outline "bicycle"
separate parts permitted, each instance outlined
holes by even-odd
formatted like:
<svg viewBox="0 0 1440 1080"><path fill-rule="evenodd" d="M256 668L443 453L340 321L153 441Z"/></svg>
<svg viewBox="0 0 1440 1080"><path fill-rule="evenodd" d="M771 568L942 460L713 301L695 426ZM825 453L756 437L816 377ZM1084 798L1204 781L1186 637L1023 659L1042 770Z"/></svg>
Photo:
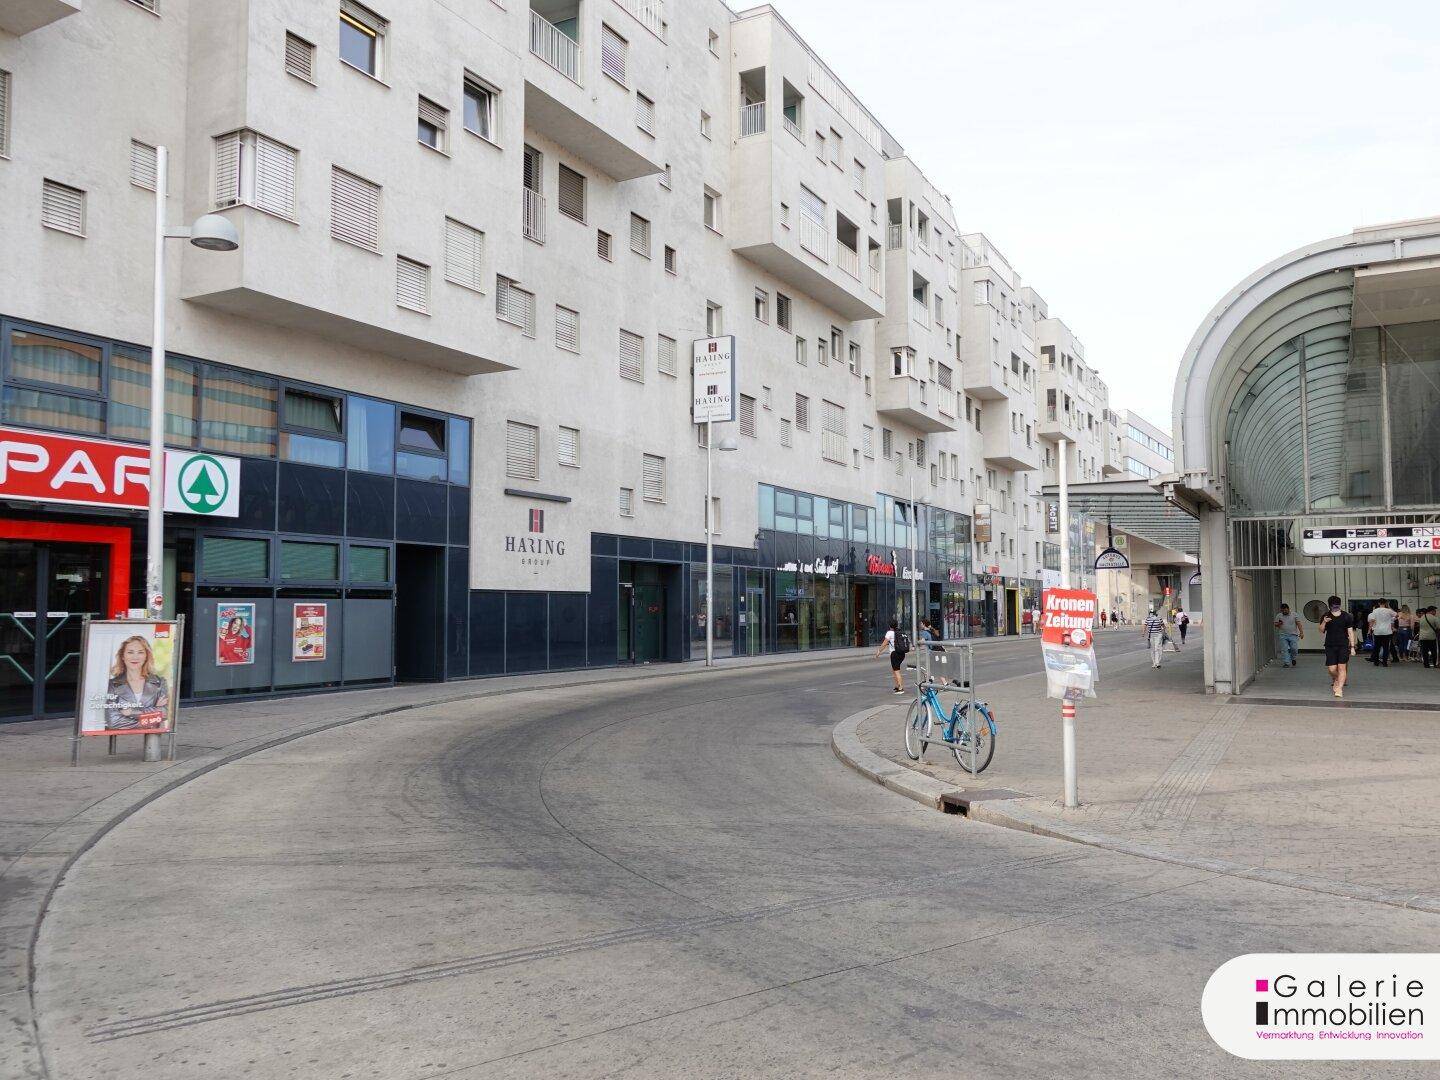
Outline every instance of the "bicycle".
<svg viewBox="0 0 1440 1080"><path fill-rule="evenodd" d="M921 684L916 699L912 702L905 721L904 740L906 753L912 760L920 761L932 741L949 747L959 767L974 775L983 772L993 758L997 736L997 728L992 710L986 702L970 698L955 703L946 718L936 685L928 681ZM937 724L940 729L938 738L934 735Z"/></svg>

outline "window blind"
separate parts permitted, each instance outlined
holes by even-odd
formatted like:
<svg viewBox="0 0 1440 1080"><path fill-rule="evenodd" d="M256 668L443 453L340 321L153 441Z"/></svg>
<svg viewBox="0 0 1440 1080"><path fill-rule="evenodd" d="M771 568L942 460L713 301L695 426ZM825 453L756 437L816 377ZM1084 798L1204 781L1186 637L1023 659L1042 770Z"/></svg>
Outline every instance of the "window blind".
<svg viewBox="0 0 1440 1080"><path fill-rule="evenodd" d="M520 288L504 277L497 279L497 317L501 320L521 327L528 334L534 335L535 327L534 294Z"/></svg>
<svg viewBox="0 0 1440 1080"><path fill-rule="evenodd" d="M555 312L555 334L557 347L573 352L579 352L578 333L578 313L573 310L557 305Z"/></svg>
<svg viewBox="0 0 1440 1080"><path fill-rule="evenodd" d="M240 199L241 133L237 131L215 137L215 180L214 205L218 208L236 205Z"/></svg>
<svg viewBox="0 0 1440 1080"><path fill-rule="evenodd" d="M315 46L291 32L287 32L285 42L285 65L288 72L308 82L314 82L313 73Z"/></svg>
<svg viewBox="0 0 1440 1080"><path fill-rule="evenodd" d="M132 138L130 146L130 180L133 185L152 191L156 191L158 175L158 154L155 147Z"/></svg>
<svg viewBox="0 0 1440 1080"><path fill-rule="evenodd" d="M637 127L648 134L653 134L654 116L654 102L644 95L637 93L635 107L635 120Z"/></svg>
<svg viewBox="0 0 1440 1080"><path fill-rule="evenodd" d="M81 190L45 178L42 191L42 224L50 228L80 236L84 236L84 217L85 193Z"/></svg>
<svg viewBox="0 0 1440 1080"><path fill-rule="evenodd" d="M626 81L627 42L607 25L602 24L601 41L601 65L603 73L615 79L623 85Z"/></svg>
<svg viewBox="0 0 1440 1080"><path fill-rule="evenodd" d="M631 239L631 249L637 253L649 257L650 251L650 222L646 219L637 214L632 213L630 225Z"/></svg>
<svg viewBox="0 0 1440 1080"><path fill-rule="evenodd" d="M381 584L389 582L389 550L384 547L364 545L354 545L349 548L349 580L355 584Z"/></svg>
<svg viewBox="0 0 1440 1080"><path fill-rule="evenodd" d="M445 275L447 280L478 292L483 292L483 271L484 233L454 219L445 218Z"/></svg>
<svg viewBox="0 0 1440 1080"><path fill-rule="evenodd" d="M442 132L447 129L449 110L422 96L418 100L418 113L419 119L437 128Z"/></svg>
<svg viewBox="0 0 1440 1080"><path fill-rule="evenodd" d="M373 250L379 249L379 216L380 186L336 166L332 166L331 201L332 226L331 233L333 238Z"/></svg>
<svg viewBox="0 0 1440 1080"><path fill-rule="evenodd" d="M633 516L633 489L623 487L619 489L619 509L621 516L628 517Z"/></svg>
<svg viewBox="0 0 1440 1080"><path fill-rule="evenodd" d="M10 152L9 136L10 124L10 94L11 73L0 69L0 157L8 156Z"/></svg>
<svg viewBox="0 0 1440 1080"><path fill-rule="evenodd" d="M557 445L557 457L559 465L574 467L579 467L579 430L574 428L561 426L559 430Z"/></svg>
<svg viewBox="0 0 1440 1080"><path fill-rule="evenodd" d="M741 434L752 438L756 436L756 414L755 407L756 403L754 398L746 395L740 395L739 402L739 429Z"/></svg>
<svg viewBox="0 0 1440 1080"><path fill-rule="evenodd" d="M658 339L657 358L657 368L663 374L674 376L677 375L677 357L678 353L676 340L661 334Z"/></svg>
<svg viewBox="0 0 1440 1080"><path fill-rule="evenodd" d="M663 502L665 498L665 458L656 455L644 454L643 459L642 482L642 495L645 500L651 502Z"/></svg>
<svg viewBox="0 0 1440 1080"><path fill-rule="evenodd" d="M257 208L293 220L295 216L295 200L297 151L262 135L255 135L255 186L254 201Z"/></svg>
<svg viewBox="0 0 1440 1080"><path fill-rule="evenodd" d="M561 213L583 223L585 219L585 192L586 178L581 174L561 163L558 167L558 183L557 206Z"/></svg>
<svg viewBox="0 0 1440 1080"><path fill-rule="evenodd" d="M397 255L396 262L396 305L423 313L428 313L429 275L430 269L427 265Z"/></svg>
<svg viewBox="0 0 1440 1080"><path fill-rule="evenodd" d="M261 539L222 537L205 537L203 541L203 577L214 580L265 580L269 578L268 561L268 541Z"/></svg>
<svg viewBox="0 0 1440 1080"><path fill-rule="evenodd" d="M612 259L611 248L611 236L608 232L597 230L596 247L598 257L608 261Z"/></svg>
<svg viewBox="0 0 1440 1080"><path fill-rule="evenodd" d="M531 480L538 480L538 427L507 420L506 435L506 477Z"/></svg>
<svg viewBox="0 0 1440 1080"><path fill-rule="evenodd" d="M847 426L844 406L825 400L822 404L822 441L821 446L822 458L844 464L846 454Z"/></svg>
<svg viewBox="0 0 1440 1080"><path fill-rule="evenodd" d="M335 581L339 579L339 546L334 544L282 541L280 547L280 578L285 581Z"/></svg>
<svg viewBox="0 0 1440 1080"><path fill-rule="evenodd" d="M641 336L622 329L619 334L619 368L621 376L639 382L644 382L644 340Z"/></svg>
<svg viewBox="0 0 1440 1080"><path fill-rule="evenodd" d="M795 401L795 419L797 428L802 431L809 431L809 401L807 396L797 394Z"/></svg>
<svg viewBox="0 0 1440 1080"><path fill-rule="evenodd" d="M790 420L786 419L781 419L780 424L780 443L782 447L790 447L792 444L792 424Z"/></svg>

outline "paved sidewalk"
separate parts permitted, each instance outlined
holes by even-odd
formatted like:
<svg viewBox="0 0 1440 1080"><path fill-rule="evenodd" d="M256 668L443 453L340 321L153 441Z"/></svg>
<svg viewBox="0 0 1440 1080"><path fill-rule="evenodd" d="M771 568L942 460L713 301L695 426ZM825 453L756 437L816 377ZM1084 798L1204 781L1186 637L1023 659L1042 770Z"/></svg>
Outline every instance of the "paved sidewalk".
<svg viewBox="0 0 1440 1080"><path fill-rule="evenodd" d="M944 748L931 747L918 767L905 756L901 739L905 704L859 713L836 728L836 753L883 783L927 802L950 790L1012 789L1030 797L984 800L971 810L977 819L1298 886L1440 911L1440 783L1440 712L1259 705L1202 694L1200 650L1193 646L1155 672L1144 653L1124 654L1102 662L1100 698L1079 708L1078 723L1080 810L1063 809L1059 703L1043 698L1043 676L1025 676L982 689L996 709L999 732L994 763L978 780L961 771Z"/></svg>

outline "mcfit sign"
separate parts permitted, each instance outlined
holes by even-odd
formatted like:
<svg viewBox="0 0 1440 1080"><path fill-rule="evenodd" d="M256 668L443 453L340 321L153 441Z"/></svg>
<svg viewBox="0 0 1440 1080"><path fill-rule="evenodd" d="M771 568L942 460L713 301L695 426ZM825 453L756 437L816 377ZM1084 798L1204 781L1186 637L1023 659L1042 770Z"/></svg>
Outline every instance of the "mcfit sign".
<svg viewBox="0 0 1440 1080"><path fill-rule="evenodd" d="M141 510L147 509L149 497L149 460L147 448L133 444L0 427L0 498ZM165 450L165 511L216 517L238 517L240 462L235 458L182 450Z"/></svg>

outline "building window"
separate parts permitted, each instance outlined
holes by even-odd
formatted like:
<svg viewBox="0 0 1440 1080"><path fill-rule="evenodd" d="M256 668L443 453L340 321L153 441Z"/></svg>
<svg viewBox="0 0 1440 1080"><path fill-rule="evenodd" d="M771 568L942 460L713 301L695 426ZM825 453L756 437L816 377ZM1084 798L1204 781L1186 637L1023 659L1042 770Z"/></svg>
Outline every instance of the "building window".
<svg viewBox="0 0 1440 1080"><path fill-rule="evenodd" d="M707 187L703 194L703 220L706 227L716 232L720 232L722 228L721 213L721 198L719 194Z"/></svg>
<svg viewBox="0 0 1440 1080"><path fill-rule="evenodd" d="M332 582L340 580L340 550L338 544L281 540L280 546L280 578L282 582Z"/></svg>
<svg viewBox="0 0 1440 1080"><path fill-rule="evenodd" d="M242 130L215 137L215 181L214 204L216 208L245 204L292 221L296 219L296 173L298 154L294 149L252 131Z"/></svg>
<svg viewBox="0 0 1440 1080"><path fill-rule="evenodd" d="M863 163L856 159L852 165L852 177L855 191L863 197L865 197L865 177L866 171Z"/></svg>
<svg viewBox="0 0 1440 1080"><path fill-rule="evenodd" d="M780 330L788 331L792 329L791 320L792 316L791 299L783 293L777 292L775 300L776 310L776 325Z"/></svg>
<svg viewBox="0 0 1440 1080"><path fill-rule="evenodd" d="M762 386L762 407L767 411L771 411L773 405L772 388L769 386Z"/></svg>
<svg viewBox="0 0 1440 1080"><path fill-rule="evenodd" d="M892 377L910 377L913 373L913 364L915 353L914 349L907 347L892 349Z"/></svg>
<svg viewBox="0 0 1440 1080"><path fill-rule="evenodd" d="M830 333L829 346L829 355L832 360L838 363L843 339L842 331L837 328L832 326Z"/></svg>
<svg viewBox="0 0 1440 1080"><path fill-rule="evenodd" d="M862 450L865 457L870 459L874 459L874 428L869 425L862 425Z"/></svg>
<svg viewBox="0 0 1440 1080"><path fill-rule="evenodd" d="M558 348L574 353L579 353L578 330L578 313L571 309L558 305L555 309L555 343Z"/></svg>
<svg viewBox="0 0 1440 1080"><path fill-rule="evenodd" d="M678 352L676 339L663 335L659 335L657 349L657 367L660 373L674 377L677 376L678 366L677 358Z"/></svg>
<svg viewBox="0 0 1440 1080"><path fill-rule="evenodd" d="M707 48L710 53L718 58L719 54L719 35L713 30L708 30Z"/></svg>
<svg viewBox="0 0 1440 1080"><path fill-rule="evenodd" d="M723 332L723 307L712 302L707 302L706 311L706 332L708 337L719 337Z"/></svg>
<svg viewBox="0 0 1440 1080"><path fill-rule="evenodd" d="M538 427L513 421L506 421L506 474L508 478L527 480L538 480Z"/></svg>
<svg viewBox="0 0 1440 1080"><path fill-rule="evenodd" d="M847 439L847 422L844 406L825 400L822 404L822 430L821 453L822 458L842 465L846 463Z"/></svg>
<svg viewBox="0 0 1440 1080"><path fill-rule="evenodd" d="M632 212L630 220L630 244L632 251L645 257L650 258L651 226L648 220Z"/></svg>
<svg viewBox="0 0 1440 1080"><path fill-rule="evenodd" d="M627 64L628 42L607 25L602 23L601 32L601 72L623 85L627 84L626 68Z"/></svg>
<svg viewBox="0 0 1440 1080"><path fill-rule="evenodd" d="M677 273L676 249L668 245L664 247L663 259L664 257L664 269L669 273L673 275Z"/></svg>
<svg viewBox="0 0 1440 1080"><path fill-rule="evenodd" d="M396 302L398 306L422 313L428 313L428 304L430 269L428 265L397 255L396 262Z"/></svg>
<svg viewBox="0 0 1440 1080"><path fill-rule="evenodd" d="M42 187L42 226L83 237L85 233L85 213L86 193L82 190L45 178Z"/></svg>
<svg viewBox="0 0 1440 1080"><path fill-rule="evenodd" d="M756 437L756 402L754 398L743 394L739 398L738 426L741 434L752 438Z"/></svg>
<svg viewBox="0 0 1440 1080"><path fill-rule="evenodd" d="M493 143L498 142L498 102L499 92L490 85L467 71L464 78L464 125L467 130Z"/></svg>
<svg viewBox="0 0 1440 1080"><path fill-rule="evenodd" d="M823 366L829 365L829 354L827 350L827 342L825 338L819 338L816 343L817 349L816 353L818 363Z"/></svg>
<svg viewBox="0 0 1440 1080"><path fill-rule="evenodd" d="M893 450L893 433L891 429L886 428L882 428L882 457L888 461L892 456Z"/></svg>
<svg viewBox="0 0 1440 1080"><path fill-rule="evenodd" d="M808 347L807 340L802 336L797 336L795 340L796 356L796 361L799 366L808 366Z"/></svg>
<svg viewBox="0 0 1440 1080"><path fill-rule="evenodd" d="M672 168L670 164L666 163L663 171L659 177L659 185L668 191L672 188Z"/></svg>
<svg viewBox="0 0 1440 1080"><path fill-rule="evenodd" d="M202 380L202 444L205 449L242 456L274 458L276 454L277 434L278 390L274 380L245 372L206 368Z"/></svg>
<svg viewBox="0 0 1440 1080"><path fill-rule="evenodd" d="M754 296L754 316L757 321L768 324L769 314L769 297L767 291L756 288Z"/></svg>
<svg viewBox="0 0 1440 1080"><path fill-rule="evenodd" d="M665 502L665 458L657 455L643 454L642 495L645 501L660 503Z"/></svg>
<svg viewBox="0 0 1440 1080"><path fill-rule="evenodd" d="M158 154L154 146L132 139L130 146L130 181L132 185L151 191L156 191L158 176Z"/></svg>
<svg viewBox="0 0 1440 1080"><path fill-rule="evenodd" d="M331 179L331 234L334 239L374 251L379 251L379 236L380 186L336 166L332 166Z"/></svg>
<svg viewBox="0 0 1440 1080"><path fill-rule="evenodd" d="M339 56L343 62L378 79L382 77L382 64L383 40L388 24L386 20L367 8L351 0L341 0L339 22Z"/></svg>
<svg viewBox="0 0 1440 1080"><path fill-rule="evenodd" d="M348 579L352 584L361 585L371 584L376 585L388 584L391 580L390 569L390 548L381 546L353 544L348 548Z"/></svg>
<svg viewBox="0 0 1440 1080"><path fill-rule="evenodd" d="M535 317L534 294L521 288L508 278L497 276L497 318L501 321L520 327L527 336L535 336Z"/></svg>
<svg viewBox="0 0 1440 1080"><path fill-rule="evenodd" d="M447 152L448 124L449 110L422 96L418 98L417 133L418 141L422 144L443 153Z"/></svg>
<svg viewBox="0 0 1440 1080"><path fill-rule="evenodd" d="M0 69L0 158L8 158L10 153L10 135L11 72Z"/></svg>
<svg viewBox="0 0 1440 1080"><path fill-rule="evenodd" d="M347 447L346 463L349 469L389 475L394 471L395 428L396 422L394 406L388 403L352 396L347 401L348 422L346 431Z"/></svg>
<svg viewBox="0 0 1440 1080"><path fill-rule="evenodd" d="M790 221L790 208L787 203L781 202L779 208L779 218L781 227L788 230L791 226Z"/></svg>
<svg viewBox="0 0 1440 1080"><path fill-rule="evenodd" d="M108 376L107 433L113 437L143 441L148 440L150 351L117 345L113 348ZM195 443L196 393L198 382L196 364L171 356L166 359L166 397L164 427L166 445L193 447ZM11 338L17 351L12 354L12 364L19 359L20 342L33 336L16 330ZM66 348L77 349L81 347L65 342ZM99 349L95 351L97 367Z"/></svg>
<svg viewBox="0 0 1440 1080"><path fill-rule="evenodd" d="M637 92L635 103L635 119L636 125L640 130L648 135L653 135L655 116L654 101L643 94Z"/></svg>
<svg viewBox="0 0 1440 1080"><path fill-rule="evenodd" d="M634 492L633 488L625 487L619 488L619 512L622 517L633 517L633 510Z"/></svg>
<svg viewBox="0 0 1440 1080"><path fill-rule="evenodd" d="M702 110L700 113L700 134L707 139L711 139L711 115Z"/></svg>
<svg viewBox="0 0 1440 1080"><path fill-rule="evenodd" d="M314 44L287 30L285 38L285 66L288 73L308 83L314 84L314 66L315 48Z"/></svg>
<svg viewBox="0 0 1440 1080"><path fill-rule="evenodd" d="M560 426L558 430L557 445L557 461L560 466L575 468L579 468L579 429L571 427Z"/></svg>
<svg viewBox="0 0 1440 1080"><path fill-rule="evenodd" d="M597 230L596 245L597 256L606 261L612 261L612 239L610 234L602 230Z"/></svg>
<svg viewBox="0 0 1440 1080"><path fill-rule="evenodd" d="M585 220L586 210L586 176L562 164L558 164L558 175L557 207L561 214L583 224Z"/></svg>
<svg viewBox="0 0 1440 1080"><path fill-rule="evenodd" d="M780 419L780 443L782 447L792 447L792 422L788 419Z"/></svg>
<svg viewBox="0 0 1440 1080"><path fill-rule="evenodd" d="M204 579L235 581L266 581L269 577L269 541L264 539L206 536L201 541L201 572Z"/></svg>
<svg viewBox="0 0 1440 1080"><path fill-rule="evenodd" d="M484 236L482 232L454 219L445 218L445 280L483 294L483 270Z"/></svg>
<svg viewBox="0 0 1440 1080"><path fill-rule="evenodd" d="M795 403L795 421L797 429L804 431L809 431L809 399L804 395L796 394Z"/></svg>
<svg viewBox="0 0 1440 1080"><path fill-rule="evenodd" d="M644 382L644 337L621 328L619 335L619 372L622 377L638 382Z"/></svg>

